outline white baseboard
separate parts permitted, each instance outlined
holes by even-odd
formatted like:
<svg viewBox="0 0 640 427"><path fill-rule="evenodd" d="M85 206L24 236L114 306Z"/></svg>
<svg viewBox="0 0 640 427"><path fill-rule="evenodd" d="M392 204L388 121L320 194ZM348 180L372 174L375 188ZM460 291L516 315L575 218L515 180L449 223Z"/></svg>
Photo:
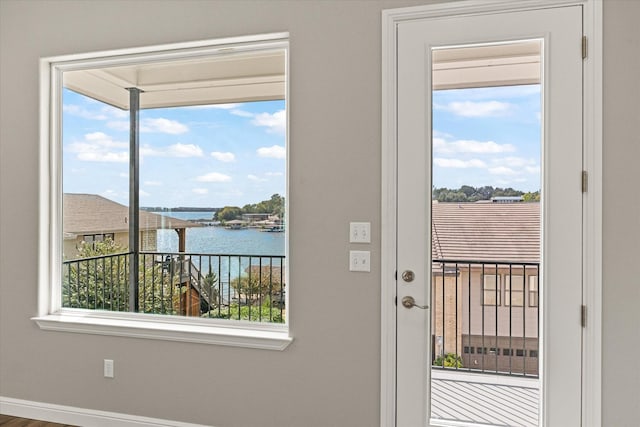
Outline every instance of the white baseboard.
<svg viewBox="0 0 640 427"><path fill-rule="evenodd" d="M119 413L102 411L24 400L5 397L0 396L0 413L7 415L85 427L139 427L143 426L156 427L212 427L203 425L131 415Z"/></svg>

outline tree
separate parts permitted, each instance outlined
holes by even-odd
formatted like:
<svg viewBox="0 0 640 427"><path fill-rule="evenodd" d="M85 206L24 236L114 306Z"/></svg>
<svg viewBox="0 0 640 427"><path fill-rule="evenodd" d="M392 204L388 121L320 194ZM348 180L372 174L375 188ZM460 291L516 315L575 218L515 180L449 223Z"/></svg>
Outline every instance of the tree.
<svg viewBox="0 0 640 427"><path fill-rule="evenodd" d="M534 192L528 192L523 195L523 200L526 202L539 202L540 200L540 192L538 191Z"/></svg>
<svg viewBox="0 0 640 427"><path fill-rule="evenodd" d="M231 286L241 298L245 298L252 302L256 301L263 302L277 294L279 295L283 289L282 276L282 272L281 267L267 266L261 266L254 265L245 269L245 274L235 278L231 281Z"/></svg>
<svg viewBox="0 0 640 427"><path fill-rule="evenodd" d="M109 238L101 242L83 243L79 249L79 259L71 261L66 261L63 267L62 302L63 307L107 310L112 311L129 311L129 255L126 248L119 245ZM137 285L139 286L139 311L148 313L165 314L175 314L172 302L172 295L180 291L174 286L174 278L162 270L162 265L152 263L145 263L145 259L141 258L139 266L139 276Z"/></svg>
<svg viewBox="0 0 640 427"><path fill-rule="evenodd" d="M225 206L224 208L217 212L217 220L222 221L230 221L236 219L242 215L242 209L238 207L232 206Z"/></svg>
<svg viewBox="0 0 640 427"><path fill-rule="evenodd" d="M209 303L203 298L201 298L201 312L205 313L206 312L219 306L220 304L219 292L218 283L218 278L216 272L210 271L212 272L207 273L203 279L202 283L204 290L209 297Z"/></svg>

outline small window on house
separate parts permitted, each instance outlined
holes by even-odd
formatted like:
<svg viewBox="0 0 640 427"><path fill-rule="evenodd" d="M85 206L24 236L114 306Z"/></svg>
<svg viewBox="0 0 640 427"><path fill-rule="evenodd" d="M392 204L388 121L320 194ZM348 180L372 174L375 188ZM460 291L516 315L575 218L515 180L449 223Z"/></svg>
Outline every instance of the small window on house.
<svg viewBox="0 0 640 427"><path fill-rule="evenodd" d="M204 318L219 326L228 321L272 325L286 323L288 282L286 255L287 225L287 63L288 47L287 34L274 34L96 54L79 55L41 60L52 90L42 92L51 113L48 153L62 153L52 157L50 193L50 269L54 273L51 300L52 311L80 309L101 312L130 312L134 320L145 314Z"/></svg>
<svg viewBox="0 0 640 427"><path fill-rule="evenodd" d="M493 305L493 306L501 304L500 293L501 295L500 282L500 274L485 274L483 277L483 305Z"/></svg>
<svg viewBox="0 0 640 427"><path fill-rule="evenodd" d="M503 348L503 356L513 356L513 349Z"/></svg>
<svg viewBox="0 0 640 427"><path fill-rule="evenodd" d="M524 290L524 277L521 275L505 275L505 306L515 306L519 307L523 306Z"/></svg>
<svg viewBox="0 0 640 427"><path fill-rule="evenodd" d="M529 356L533 358L537 358L538 356L538 351L536 350L530 350L529 352Z"/></svg>
<svg viewBox="0 0 640 427"><path fill-rule="evenodd" d="M538 286L538 276L529 276L528 289L529 307L538 307L539 301L538 302L539 297Z"/></svg>
<svg viewBox="0 0 640 427"><path fill-rule="evenodd" d="M523 349L516 349L516 356L520 357L524 357L525 355L525 350Z"/></svg>

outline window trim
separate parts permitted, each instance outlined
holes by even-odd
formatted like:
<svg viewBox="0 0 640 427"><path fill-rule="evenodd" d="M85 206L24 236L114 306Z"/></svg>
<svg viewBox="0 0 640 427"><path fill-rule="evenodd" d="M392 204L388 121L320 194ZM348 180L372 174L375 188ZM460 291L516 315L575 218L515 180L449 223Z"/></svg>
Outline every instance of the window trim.
<svg viewBox="0 0 640 427"><path fill-rule="evenodd" d="M39 126L40 130L39 187L38 314L31 319L42 329L68 332L165 340L273 350L283 350L294 340L289 331L289 310L285 324L261 324L230 320L205 319L135 313L111 312L61 308L62 219L62 143L61 121L62 101L62 73L66 71L152 60L156 61L185 58L225 52L231 49L235 51L252 51L266 49L285 49L285 97L287 101L286 170L289 171L289 95L289 60L289 34L285 32L135 48L44 58L40 59L40 105ZM288 224L288 197L286 197L285 220ZM288 195L289 181L288 172L286 186ZM288 244L284 255L288 258ZM288 307L289 291L286 295ZM287 268L286 279L289 284Z"/></svg>
<svg viewBox="0 0 640 427"><path fill-rule="evenodd" d="M481 305L484 306L489 306L493 307L498 306L502 306L502 273L485 273L481 275L482 284ZM491 276L495 281L495 288L489 288L489 290L486 286L487 282L486 278ZM490 291L496 300L495 303L487 302L486 293Z"/></svg>
<svg viewBox="0 0 640 427"><path fill-rule="evenodd" d="M525 276L522 274L506 274L504 278L504 305L507 307L525 307ZM522 290L515 289L511 289L511 279L517 277L522 279ZM515 295L519 293L521 294L521 303L519 304L515 301L513 301Z"/></svg>
<svg viewBox="0 0 640 427"><path fill-rule="evenodd" d="M531 275L527 277L529 277L527 289L528 307L539 307L539 275Z"/></svg>

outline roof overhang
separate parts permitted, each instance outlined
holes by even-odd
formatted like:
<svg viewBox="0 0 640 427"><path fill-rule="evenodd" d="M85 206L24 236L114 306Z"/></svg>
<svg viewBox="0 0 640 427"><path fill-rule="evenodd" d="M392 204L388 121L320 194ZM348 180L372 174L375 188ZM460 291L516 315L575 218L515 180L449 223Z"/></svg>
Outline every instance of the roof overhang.
<svg viewBox="0 0 640 427"><path fill-rule="evenodd" d="M140 109L232 103L284 99L286 90L286 53L284 49L269 49L260 51L221 53L193 58L168 60L98 68L68 71L63 74L64 86L76 92L124 110L129 110L129 88L141 89ZM433 48L433 90L540 84L542 40L525 41L469 46Z"/></svg>
<svg viewBox="0 0 640 427"><path fill-rule="evenodd" d="M433 67L433 90L471 88L539 84L541 80L541 62L542 40L530 40L526 41L469 46L435 48L432 55Z"/></svg>
<svg viewBox="0 0 640 427"><path fill-rule="evenodd" d="M286 84L286 53L284 49L269 49L260 51L214 54L202 57L141 63L119 66L69 71L63 72L63 85L74 91L121 109L129 110L129 88L137 88L141 90L140 109L232 103L267 100L279 100L285 98Z"/></svg>

